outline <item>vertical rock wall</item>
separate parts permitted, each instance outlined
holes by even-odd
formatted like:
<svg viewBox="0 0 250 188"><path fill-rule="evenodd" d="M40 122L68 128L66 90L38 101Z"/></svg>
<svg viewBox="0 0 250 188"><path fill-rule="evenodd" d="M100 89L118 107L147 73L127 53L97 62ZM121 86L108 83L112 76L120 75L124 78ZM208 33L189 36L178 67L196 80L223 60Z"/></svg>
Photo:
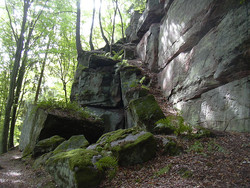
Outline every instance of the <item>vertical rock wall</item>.
<svg viewBox="0 0 250 188"><path fill-rule="evenodd" d="M237 131L250 131L250 65L250 1L241 2L237 0L181 0L175 1L167 0L163 1L153 0L148 0L147 8L139 19L138 27L134 31L141 40L137 47L137 52L142 61L147 65L150 70L158 73L158 82L162 89L165 96L175 107L181 111L186 121L194 125L200 125L220 130Z"/></svg>

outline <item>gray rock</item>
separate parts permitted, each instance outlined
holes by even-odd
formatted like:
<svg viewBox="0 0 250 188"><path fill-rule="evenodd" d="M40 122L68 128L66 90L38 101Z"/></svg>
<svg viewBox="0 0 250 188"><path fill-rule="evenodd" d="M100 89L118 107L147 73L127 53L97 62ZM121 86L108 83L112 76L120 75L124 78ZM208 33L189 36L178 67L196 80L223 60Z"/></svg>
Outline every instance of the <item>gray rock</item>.
<svg viewBox="0 0 250 188"><path fill-rule="evenodd" d="M101 135L103 134L104 128L103 122L98 118L93 116L87 119L83 117L78 116L77 113L72 114L68 112L58 109L45 110L43 109L37 108L37 106L32 105L28 108L28 112L26 118L23 124L20 141L20 147L19 145L20 150L25 150L25 153L31 153L37 142L44 139L49 138L55 135L58 135L68 140L72 135L76 135L83 134L90 143L96 142Z"/></svg>
<svg viewBox="0 0 250 188"><path fill-rule="evenodd" d="M155 123L159 120L165 117L161 109L155 99L153 95L147 95L147 96L132 100L129 104L129 112L132 117L134 125L134 126L138 126L144 128L148 131L150 132L154 132Z"/></svg>
<svg viewBox="0 0 250 188"><path fill-rule="evenodd" d="M104 134L97 142L97 143L88 147L87 149L94 149L98 150L111 151L113 155L117 158L119 165L124 166L132 165L142 163L147 161L151 159L155 156L156 150L156 143L154 138L152 134L151 133L140 130L133 128L129 128L131 129L122 129Z"/></svg>
<svg viewBox="0 0 250 188"><path fill-rule="evenodd" d="M139 18L141 17L141 13L138 12L140 11L136 11L132 14L131 18L130 23L128 27L125 32L127 40L127 42L133 42L131 43L139 41L139 39L136 33L136 29L138 24Z"/></svg>
<svg viewBox="0 0 250 188"><path fill-rule="evenodd" d="M103 119L104 123L104 127L105 127L104 131L105 133L108 132L113 131L124 128L124 111L121 107L121 109L106 109L100 108L88 107L89 110L93 112L98 116Z"/></svg>
<svg viewBox="0 0 250 188"><path fill-rule="evenodd" d="M104 174L105 168L97 168L98 161L93 159L100 159L100 155L97 151L81 149L76 149L66 152L62 152L50 158L46 163L46 168L53 177L56 183L60 187L75 187L73 188L81 187L96 188L99 184L104 178ZM101 167L101 163L99 167Z"/></svg>
<svg viewBox="0 0 250 188"><path fill-rule="evenodd" d="M73 85L72 84L71 99L73 101L77 101L81 105L104 107L119 107L121 103L119 75L115 74L114 69L111 67L103 67L105 68L94 71L91 69L86 69L82 70L81 75L80 74L78 78L75 77L75 81Z"/></svg>
<svg viewBox="0 0 250 188"><path fill-rule="evenodd" d="M138 55L146 66L148 67L148 69L154 72L157 72L158 68L158 40L159 36L160 24L152 24L149 29L145 34L138 45L137 46L137 53Z"/></svg>
<svg viewBox="0 0 250 188"><path fill-rule="evenodd" d="M72 136L70 139L63 142L55 148L54 153L56 153L64 151L69 151L75 149L87 147L89 144L89 143L85 137L83 136L85 135L74 135L76 136Z"/></svg>
<svg viewBox="0 0 250 188"><path fill-rule="evenodd" d="M151 25L151 24L156 23L160 23L160 22L164 15L164 1L152 0L148 0L146 6L146 8L143 13L138 22L137 28L136 31L138 37L141 38L149 29Z"/></svg>
<svg viewBox="0 0 250 188"><path fill-rule="evenodd" d="M44 154L52 151L59 145L63 142L65 141L65 139L57 135L54 136L43 140L40 140L35 146L32 153L32 156L36 158L37 157Z"/></svg>
<svg viewBox="0 0 250 188"><path fill-rule="evenodd" d="M216 88L207 92L203 93L200 98L192 100L185 102L179 102L174 106L183 112L183 116L190 124L195 125L201 125L205 127L223 131L227 131L250 132L250 116L249 118L250 110L250 104L248 99L250 96L250 76L237 80Z"/></svg>

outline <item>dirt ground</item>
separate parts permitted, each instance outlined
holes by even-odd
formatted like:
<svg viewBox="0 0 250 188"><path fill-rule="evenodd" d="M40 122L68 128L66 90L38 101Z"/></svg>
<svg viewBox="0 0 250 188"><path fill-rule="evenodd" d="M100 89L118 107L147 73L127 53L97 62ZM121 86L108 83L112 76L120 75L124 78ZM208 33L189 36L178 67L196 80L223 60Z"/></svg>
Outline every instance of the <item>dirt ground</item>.
<svg viewBox="0 0 250 188"><path fill-rule="evenodd" d="M21 159L22 154L17 148L14 149L4 154L0 155L0 188L34 188L45 187L49 188L56 187L52 180L52 179L49 174L44 171L44 169L33 169L30 164Z"/></svg>

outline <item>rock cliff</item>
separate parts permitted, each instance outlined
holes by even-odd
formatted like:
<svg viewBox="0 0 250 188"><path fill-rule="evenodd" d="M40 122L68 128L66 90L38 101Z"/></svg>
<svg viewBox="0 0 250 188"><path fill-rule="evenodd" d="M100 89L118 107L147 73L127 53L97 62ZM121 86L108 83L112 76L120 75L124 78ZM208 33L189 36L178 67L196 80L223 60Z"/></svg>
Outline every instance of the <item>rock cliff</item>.
<svg viewBox="0 0 250 188"><path fill-rule="evenodd" d="M250 132L250 66L249 62L250 56L250 18L249 14L250 2L246 1L242 2L233 0L205 0L201 1L197 0L180 0L176 1L170 0L161 1L155 0L148 0L146 8L142 15L138 19L138 14L131 18L132 26L127 33L128 42L134 42L135 34L138 38L137 53L142 62L152 71L157 73L158 77L158 83L162 90L164 95L174 107L180 110L185 120L193 125L198 125L219 130Z"/></svg>

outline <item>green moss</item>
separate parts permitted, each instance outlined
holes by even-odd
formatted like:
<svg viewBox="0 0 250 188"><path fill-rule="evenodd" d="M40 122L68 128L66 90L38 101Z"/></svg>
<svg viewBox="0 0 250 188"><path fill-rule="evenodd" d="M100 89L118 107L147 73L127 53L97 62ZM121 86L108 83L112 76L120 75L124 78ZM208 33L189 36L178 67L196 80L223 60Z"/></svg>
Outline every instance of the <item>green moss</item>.
<svg viewBox="0 0 250 188"><path fill-rule="evenodd" d="M64 161L65 159L69 160L70 169L73 171L75 168L75 167L79 168L83 168L87 166L92 166L91 158L92 160L93 156L98 155L98 153L97 151L81 149L77 149L73 150L70 150L72 151L58 153L58 154L52 157L51 158L51 162L53 162Z"/></svg>
<svg viewBox="0 0 250 188"><path fill-rule="evenodd" d="M147 96L137 99L131 100L129 104L129 108L133 117L136 122L137 125L142 127L146 127L147 130L151 132L153 131L155 122L165 117L163 113L155 99L153 95L147 95Z"/></svg>
<svg viewBox="0 0 250 188"><path fill-rule="evenodd" d="M192 171L188 170L190 169L184 168L180 168L182 169L178 170L178 175L179 173L181 177L186 178L191 178L193 175Z"/></svg>
<svg viewBox="0 0 250 188"><path fill-rule="evenodd" d="M46 147L54 145L58 145L58 143L63 143L61 142L65 141L65 139L57 135L53 136L49 138L39 141L36 145L36 146L41 147Z"/></svg>
<svg viewBox="0 0 250 188"><path fill-rule="evenodd" d="M22 156L22 158L24 158L30 155L31 156L33 149L32 151L31 146L32 145L28 144L23 151Z"/></svg>
<svg viewBox="0 0 250 188"><path fill-rule="evenodd" d="M173 156L180 154L182 151L183 150L182 147L177 144L174 140L170 140L164 147L164 154L168 155Z"/></svg>
<svg viewBox="0 0 250 188"><path fill-rule="evenodd" d="M95 164L100 171L105 171L107 177L111 180L115 175L118 168L118 164L117 160L113 157L109 156L107 156L100 159L100 160L95 163Z"/></svg>
<svg viewBox="0 0 250 188"><path fill-rule="evenodd" d="M171 115L167 117L156 122L156 126L155 128L156 132L159 132L166 133L166 134L174 132L177 136L184 134L186 134L190 135L192 131L192 127L184 122L184 120L182 116L176 115L178 116Z"/></svg>

